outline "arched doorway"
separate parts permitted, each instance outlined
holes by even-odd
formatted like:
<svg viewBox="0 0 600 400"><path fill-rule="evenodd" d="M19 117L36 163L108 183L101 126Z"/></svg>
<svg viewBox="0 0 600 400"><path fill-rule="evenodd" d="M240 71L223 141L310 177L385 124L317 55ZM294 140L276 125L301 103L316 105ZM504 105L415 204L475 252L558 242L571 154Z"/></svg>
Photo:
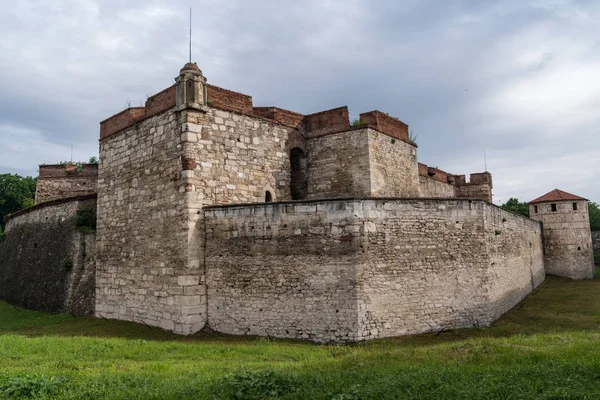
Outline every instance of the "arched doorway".
<svg viewBox="0 0 600 400"><path fill-rule="evenodd" d="M265 202L272 202L272 195L270 191L266 191L265 194Z"/></svg>
<svg viewBox="0 0 600 400"><path fill-rule="evenodd" d="M292 200L300 200L305 198L307 193L306 158L303 150L297 147L290 149L290 158L291 174L290 189Z"/></svg>

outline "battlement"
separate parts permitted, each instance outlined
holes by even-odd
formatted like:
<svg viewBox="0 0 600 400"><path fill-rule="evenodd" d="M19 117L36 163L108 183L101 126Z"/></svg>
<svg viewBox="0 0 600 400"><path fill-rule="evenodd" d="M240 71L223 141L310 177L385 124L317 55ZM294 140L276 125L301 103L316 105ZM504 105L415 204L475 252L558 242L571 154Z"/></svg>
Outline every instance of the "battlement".
<svg viewBox="0 0 600 400"><path fill-rule="evenodd" d="M82 164L82 170L77 171L77 164L55 164L51 165L39 165L39 179L58 178L73 178L94 177L98 177L98 164Z"/></svg>
<svg viewBox="0 0 600 400"><path fill-rule="evenodd" d="M207 101L208 105L217 108L241 113L247 115L253 115L253 101L251 96L221 88L213 85L207 84L207 95L208 99Z"/></svg>
<svg viewBox="0 0 600 400"><path fill-rule="evenodd" d="M366 125L382 133L400 140L414 144L409 140L408 125L396 118L390 116L386 113L376 110L369 112L360 114L360 121L361 125Z"/></svg>
<svg viewBox="0 0 600 400"><path fill-rule="evenodd" d="M270 119L285 125L294 127L298 127L302 125L304 121L305 115L288 110L276 107L253 107L253 113L257 116L263 118Z"/></svg>
<svg viewBox="0 0 600 400"><path fill-rule="evenodd" d="M455 175L446 172L436 167L430 167L422 163L418 163L418 171L419 175L433 179L440 182L451 184L455 184Z"/></svg>
<svg viewBox="0 0 600 400"><path fill-rule="evenodd" d="M344 106L307 115L304 118L305 133L307 138L311 138L325 135L347 131L350 129L350 123L349 112L347 106Z"/></svg>
<svg viewBox="0 0 600 400"><path fill-rule="evenodd" d="M206 84L206 106L262 119L295 128L304 133L308 139L325 135L344 132L351 130L349 111L347 106L340 107L306 115L274 106L260 107L254 107L252 97L245 94L225 89L214 85ZM151 117L176 106L177 102L177 86L173 85L154 95L149 97L143 107L130 107L100 122L100 140L104 139L147 118ZM417 146L409 140L408 125L398 119L378 110L360 114L360 128L371 128L392 137Z"/></svg>

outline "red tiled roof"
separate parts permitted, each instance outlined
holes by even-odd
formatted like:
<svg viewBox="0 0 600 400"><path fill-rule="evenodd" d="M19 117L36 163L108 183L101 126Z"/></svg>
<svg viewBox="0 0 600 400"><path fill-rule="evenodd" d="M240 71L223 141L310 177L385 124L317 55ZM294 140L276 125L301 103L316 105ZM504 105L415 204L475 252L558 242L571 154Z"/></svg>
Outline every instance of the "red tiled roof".
<svg viewBox="0 0 600 400"><path fill-rule="evenodd" d="M558 189L555 189L548 193L529 202L529 204L539 203L543 202L560 201L585 200L587 199L569 193Z"/></svg>

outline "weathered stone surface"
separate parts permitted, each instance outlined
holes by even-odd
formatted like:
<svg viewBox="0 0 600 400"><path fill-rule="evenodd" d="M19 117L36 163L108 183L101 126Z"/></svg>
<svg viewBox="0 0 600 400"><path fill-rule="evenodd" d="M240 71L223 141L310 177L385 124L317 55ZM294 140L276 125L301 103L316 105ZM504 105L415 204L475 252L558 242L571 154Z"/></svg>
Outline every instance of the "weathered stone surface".
<svg viewBox="0 0 600 400"><path fill-rule="evenodd" d="M530 204L529 208L531 218L543 223L545 269L548 274L575 279L590 279L594 277L593 249L588 210L588 205L586 199L576 201L555 201ZM553 212L553 204L556 208Z"/></svg>
<svg viewBox="0 0 600 400"><path fill-rule="evenodd" d="M444 183L426 176L419 176L420 192L420 197L428 198L455 198L455 186L447 183Z"/></svg>
<svg viewBox="0 0 600 400"><path fill-rule="evenodd" d="M210 327L220 332L309 339L317 341L354 341L467 326L487 325L518 302L544 279L540 225L532 220L511 214L483 202L459 200L374 200L345 200L252 206L210 207L205 211L207 239L206 244L206 262Z"/></svg>
<svg viewBox="0 0 600 400"><path fill-rule="evenodd" d="M95 274L95 234L82 232L76 229L76 212L80 210L96 208L96 199L92 196L88 196L44 203L17 213L6 224L6 238L0 245L0 299L19 306L47 312L70 312L78 314L93 314L94 306Z"/></svg>
<svg viewBox="0 0 600 400"><path fill-rule="evenodd" d="M38 204L49 201L97 193L97 188L98 164L83 164L80 173L75 165L40 165L39 170L39 174L36 187L35 204Z"/></svg>

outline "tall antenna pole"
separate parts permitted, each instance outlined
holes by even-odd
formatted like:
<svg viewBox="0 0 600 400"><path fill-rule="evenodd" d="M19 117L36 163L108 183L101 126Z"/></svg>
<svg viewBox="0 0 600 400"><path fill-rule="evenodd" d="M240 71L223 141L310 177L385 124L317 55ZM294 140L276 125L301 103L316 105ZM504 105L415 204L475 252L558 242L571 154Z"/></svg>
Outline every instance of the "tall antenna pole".
<svg viewBox="0 0 600 400"><path fill-rule="evenodd" d="M190 13L189 18L190 16L189 27L189 61L191 64L192 60L192 9L190 6Z"/></svg>
<svg viewBox="0 0 600 400"><path fill-rule="evenodd" d="M486 152L484 148L484 160L485 168L485 172L487 172L487 163Z"/></svg>

